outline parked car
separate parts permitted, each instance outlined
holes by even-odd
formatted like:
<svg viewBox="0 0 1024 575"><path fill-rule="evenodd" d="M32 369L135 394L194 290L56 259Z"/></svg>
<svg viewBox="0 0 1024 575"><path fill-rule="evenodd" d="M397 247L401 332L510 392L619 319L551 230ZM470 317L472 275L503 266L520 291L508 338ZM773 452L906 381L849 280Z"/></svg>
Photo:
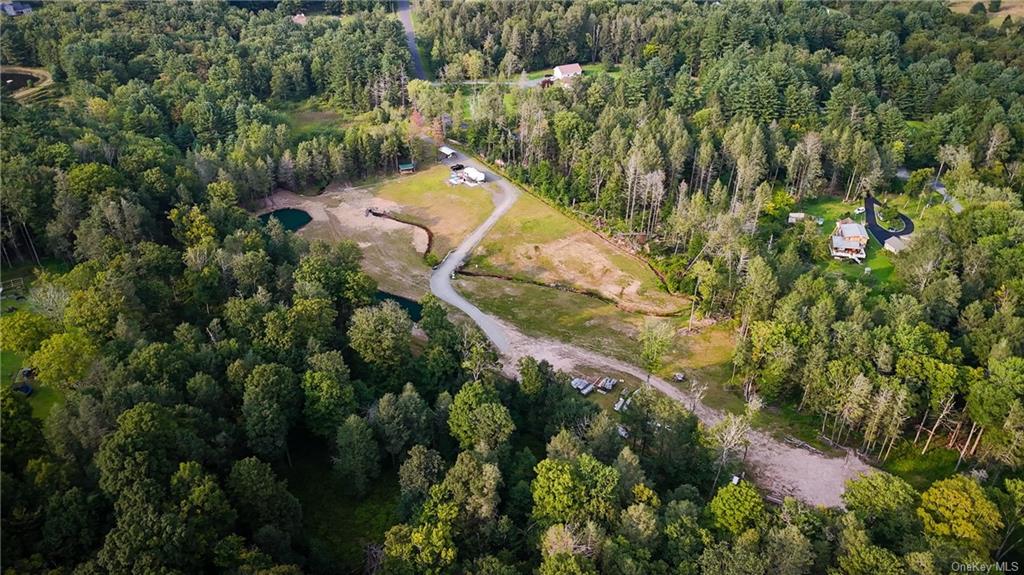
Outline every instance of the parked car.
<svg viewBox="0 0 1024 575"><path fill-rule="evenodd" d="M462 164L454 164L449 168L453 171L459 171L463 170L465 166Z"/></svg>
<svg viewBox="0 0 1024 575"><path fill-rule="evenodd" d="M854 211L854 214L859 215L865 213L866 209L864 206L859 206L861 207L857 207Z"/></svg>
<svg viewBox="0 0 1024 575"><path fill-rule="evenodd" d="M687 379L686 378L685 374L678 372L674 374L673 379L677 382L683 382Z"/></svg>

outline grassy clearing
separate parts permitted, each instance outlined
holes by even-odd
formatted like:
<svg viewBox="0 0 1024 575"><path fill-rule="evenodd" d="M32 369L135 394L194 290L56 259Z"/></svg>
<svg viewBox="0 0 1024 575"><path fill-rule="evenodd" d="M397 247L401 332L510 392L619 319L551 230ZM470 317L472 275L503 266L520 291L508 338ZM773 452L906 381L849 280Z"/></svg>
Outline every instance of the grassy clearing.
<svg viewBox="0 0 1024 575"><path fill-rule="evenodd" d="M640 260L624 252L588 230L581 224L530 194L524 194L496 225L474 252L467 269L471 271L498 274L555 285L567 286L593 293L598 293L636 311L661 314L681 312L686 306L686 299L664 292L656 275Z"/></svg>
<svg viewBox="0 0 1024 575"><path fill-rule="evenodd" d="M610 369L597 369L586 366L578 366L573 375L580 375L592 381L596 378L605 377L612 377L622 381L613 391L608 393L601 393L596 390L586 397L587 399L616 418L617 415L613 408L619 397L631 393L643 386L644 381L626 373Z"/></svg>
<svg viewBox="0 0 1024 575"><path fill-rule="evenodd" d="M644 317L620 310L614 305L589 296L528 284L492 278L459 276L455 284L458 290L485 311L514 324L527 335L569 342L624 360L635 359L639 350L636 339Z"/></svg>
<svg viewBox="0 0 1024 575"><path fill-rule="evenodd" d="M434 234L433 254L442 257L469 233L483 222L494 207L491 197L489 185L472 187L459 185L455 186L448 184L449 169L443 165L438 165L413 174L388 181L376 189L376 196L398 203L402 206L394 211L405 219L428 227Z"/></svg>
<svg viewBox="0 0 1024 575"><path fill-rule="evenodd" d="M850 281L862 281L874 288L878 288L888 282L893 272L893 267L887 251L876 241L872 239L866 248L867 258L861 265L851 261L839 261L831 259L821 265L827 273L843 276ZM792 210L824 218L824 223L820 228L824 237L832 233L838 220L848 217L860 223L864 223L864 215L854 215L853 210L862 202L846 203L835 197L826 196L802 201L795 206ZM864 272L870 267L870 275Z"/></svg>
<svg viewBox="0 0 1024 575"><path fill-rule="evenodd" d="M638 336L645 320L670 322L677 330L687 327L688 317L660 318L647 318L641 314L626 312L609 303L590 297L560 290L490 278L461 276L456 282L457 289L485 311L513 324L528 335L569 342L635 365L640 350ZM744 404L737 394L726 387L732 368L731 359L735 343L735 327L731 321L706 328L699 334L677 338L664 360L664 366L658 374L669 380L676 371L683 371L693 378L710 383L705 402L713 407L739 413ZM605 375L618 377L626 382L626 387L634 388L643 382L627 374L615 374L604 370L591 372L582 366L578 371L587 376ZM595 394L593 399L601 406L610 408L619 393L605 395ZM689 384L681 384L685 390Z"/></svg>
<svg viewBox="0 0 1024 575"><path fill-rule="evenodd" d="M615 66L609 67L602 63L590 63L581 65L585 75L590 75L607 74L614 78L619 76L622 72ZM546 75L553 75L553 67L541 69L527 72L527 79L534 80L542 78ZM517 76L513 80L519 77Z"/></svg>
<svg viewBox="0 0 1024 575"><path fill-rule="evenodd" d="M34 416L44 421L54 406L63 403L65 399L63 391L53 386L42 384L37 381L32 383L33 393L28 399ZM0 350L0 385L8 386L13 384L15 376L24 365L25 357L12 351ZM4 298L2 302L4 308L10 307L11 302Z"/></svg>
<svg viewBox="0 0 1024 575"><path fill-rule="evenodd" d="M344 129L358 124L363 125L372 125L372 112L356 115L345 112L332 106L327 100L315 96L304 101L293 104L286 104L279 113L280 120L289 125L289 136L294 143L306 140L318 135L337 135Z"/></svg>
<svg viewBox="0 0 1024 575"><path fill-rule="evenodd" d="M311 546L321 549L329 559L340 567L339 572L358 572L363 566L365 544L383 541L385 532L400 520L398 513L399 488L396 471L391 470L372 483L364 496L357 497L351 493L350 487L333 473L327 448L317 440L307 438L292 444L303 447L292 453L293 465L287 473L290 492L298 498L302 506L304 533Z"/></svg>
<svg viewBox="0 0 1024 575"><path fill-rule="evenodd" d="M1003 0L999 12L987 13L988 23L992 26L998 28L1007 16L1012 16L1015 22L1024 17L1024 0ZM971 8L978 0L951 0L949 4L950 9L954 12L962 14L968 14ZM983 3L987 9L989 3L985 0Z"/></svg>
<svg viewBox="0 0 1024 575"><path fill-rule="evenodd" d="M25 293L40 271L44 270L51 273L65 273L70 268L65 262L56 260L45 260L40 267L33 264L24 264L4 267L0 272L0 276L5 282L19 278L25 281ZM40 419L45 419L55 405L64 403L64 392L56 388L36 382L32 384L34 390L29 400L34 416ZM12 384L16 373L23 367L25 357L10 350L0 350L0 385L7 386ZM26 300L18 300L8 296L17 295L9 292L0 301L0 315L7 313L9 309L13 311L28 307Z"/></svg>
<svg viewBox="0 0 1024 575"><path fill-rule="evenodd" d="M882 465L882 469L902 478L919 490L925 490L934 482L951 476L955 471L958 455L957 451L934 446L925 455L921 455L920 449L909 442L903 442L893 450L888 460Z"/></svg>
<svg viewBox="0 0 1024 575"><path fill-rule="evenodd" d="M856 217L853 213L856 208L862 205L862 202L856 202L844 203L840 198L829 196L822 196L817 198L801 200L793 209L794 212L804 212L810 215L824 218L824 223L820 227L824 234L830 234L835 227L836 222L841 219L849 217L864 224L863 214Z"/></svg>

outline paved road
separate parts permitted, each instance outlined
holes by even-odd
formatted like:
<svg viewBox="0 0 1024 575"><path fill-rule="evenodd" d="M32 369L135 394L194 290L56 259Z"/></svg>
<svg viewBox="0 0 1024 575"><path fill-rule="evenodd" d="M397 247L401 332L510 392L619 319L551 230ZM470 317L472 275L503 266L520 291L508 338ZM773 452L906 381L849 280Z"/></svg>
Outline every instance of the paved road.
<svg viewBox="0 0 1024 575"><path fill-rule="evenodd" d="M451 285L451 276L469 256L472 251L500 218L518 199L520 192L519 188L510 182L491 173L480 163L459 153L458 158L451 161L474 167L487 174L487 180L496 183L498 190L495 196L496 207L492 213L482 224L460 243L458 247L434 270L430 278L430 288L432 293L442 300L458 308L472 319L492 342L502 355L507 355L510 350L510 338L504 326L495 318L485 313L457 293Z"/></svg>
<svg viewBox="0 0 1024 575"><path fill-rule="evenodd" d="M410 7L409 0L397 0L396 5L396 12L403 26L405 33L407 46L410 51L414 74L419 79L426 79L426 75L420 57L418 47L416 42Z"/></svg>
<svg viewBox="0 0 1024 575"><path fill-rule="evenodd" d="M485 86L491 84L499 84L510 85L522 88L531 88L539 86L545 78L541 77L524 80L520 79L500 80L466 80L455 82L456 84L472 86ZM437 85L442 85L446 82L438 81L433 81L432 84Z"/></svg>
<svg viewBox="0 0 1024 575"><path fill-rule="evenodd" d="M963 208L959 201L949 193L947 189L942 182L935 178L932 183L932 188L941 194L946 202L949 203L952 210L956 215L963 211Z"/></svg>
<svg viewBox="0 0 1024 575"><path fill-rule="evenodd" d="M427 80L416 41L409 0L396 0L396 12L404 28L407 46L410 51L414 74L419 79ZM486 85L492 83L498 83L515 85L521 88L532 88L540 85L544 78L521 80L517 79L513 80L487 80L463 81L457 83L468 85ZM433 84L438 85L443 82L433 81Z"/></svg>
<svg viewBox="0 0 1024 575"><path fill-rule="evenodd" d="M878 242L884 245L886 241L892 237L901 237L910 235L914 230L914 225L912 220L907 216L903 214L899 214L900 219L904 222L904 228L898 232L891 232L877 222L876 213L876 208L881 204L872 196L865 197L865 206L866 226Z"/></svg>
<svg viewBox="0 0 1024 575"><path fill-rule="evenodd" d="M480 163L460 153L458 158L448 162L472 166L485 172L488 180L496 185L495 208L491 215L459 245L430 276L430 289L434 295L465 313L480 327L503 357L507 375L513 377L518 359L525 356L548 361L557 369L571 372L581 366L629 374L642 381L648 375L639 367L569 343L525 335L516 328L484 312L457 293L451 283L451 275L518 198L521 192L517 186L488 170ZM764 431L756 430L747 435L750 442L747 463L754 478L762 488L778 497L792 496L812 505L841 506L845 482L862 474L874 472L872 468L854 456L832 458L788 445ZM711 426L723 418L723 413L699 403L695 403L690 395L675 385L657 377L650 377L650 386L690 408L705 425Z"/></svg>
<svg viewBox="0 0 1024 575"><path fill-rule="evenodd" d="M945 186L938 178L934 178L931 183L932 189L941 194L947 204L948 202L952 210L955 214L961 213L963 209L962 205L956 198L949 194ZM896 177L901 180L905 181L909 180L910 174L909 169L902 167L896 171Z"/></svg>

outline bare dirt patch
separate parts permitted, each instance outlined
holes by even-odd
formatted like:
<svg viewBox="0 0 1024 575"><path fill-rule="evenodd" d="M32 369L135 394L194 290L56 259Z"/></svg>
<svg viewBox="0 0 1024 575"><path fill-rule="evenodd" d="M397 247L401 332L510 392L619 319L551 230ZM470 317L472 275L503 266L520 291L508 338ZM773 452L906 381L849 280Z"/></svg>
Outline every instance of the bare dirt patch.
<svg viewBox="0 0 1024 575"><path fill-rule="evenodd" d="M428 237L425 231L414 226L389 219L370 216L368 210L392 211L398 208L399 204L375 196L366 189L344 187L337 184L330 184L320 196L311 197L303 196L284 190L278 190L266 200L264 206L258 213L264 213L286 207L301 209L310 214L314 222L333 223L342 231L377 231L386 233L402 231L410 233L410 244L415 251L422 254L427 248Z"/></svg>
<svg viewBox="0 0 1024 575"><path fill-rule="evenodd" d="M319 196L307 197L280 189L266 200L258 213L263 213L286 207L301 209L310 214L312 222L298 232L303 237L331 242L350 240L356 242L363 251L363 268L384 290L406 297L418 299L428 292L429 270L421 258L427 244L427 232L414 226L387 219L367 215L367 209L396 210L397 204L374 196L370 190L332 184Z"/></svg>
<svg viewBox="0 0 1024 575"><path fill-rule="evenodd" d="M525 194L495 227L475 252L468 270L517 277L556 286L569 286L614 300L622 309L645 314L667 315L684 312L687 298L669 294L662 289L658 277L641 260L613 245L575 221L534 197Z"/></svg>

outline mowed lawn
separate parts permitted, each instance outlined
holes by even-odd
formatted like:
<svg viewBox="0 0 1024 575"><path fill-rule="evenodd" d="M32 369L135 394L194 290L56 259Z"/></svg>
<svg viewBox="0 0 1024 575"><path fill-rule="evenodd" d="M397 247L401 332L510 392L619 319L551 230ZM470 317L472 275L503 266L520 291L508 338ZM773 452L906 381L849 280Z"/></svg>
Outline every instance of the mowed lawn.
<svg viewBox="0 0 1024 575"><path fill-rule="evenodd" d="M474 252L466 269L472 272L493 274L558 286L565 286L614 300L627 310L660 315L682 313L687 309L687 298L666 293L659 280L644 262L613 245L581 224L530 194L524 194L498 222Z"/></svg>
<svg viewBox="0 0 1024 575"><path fill-rule="evenodd" d="M894 269L892 254L872 237L867 246L867 258L861 265L851 261L839 261L832 259L822 265L826 272L839 274L850 280L861 280L875 289L881 288L891 280ZM948 206L944 205L941 195L934 193L926 196L916 197L906 194L884 193L877 198L882 203L892 207L911 218L915 225L915 233L935 226L942 219L950 217L951 212ZM824 238L834 231L836 221L845 217L850 217L861 224L865 222L864 214L856 215L852 212L864 203L860 200L844 204L840 198L826 196L800 202L792 210L796 212L802 212L825 218L825 223L819 227ZM865 268L870 268L870 273L865 273Z"/></svg>
<svg viewBox="0 0 1024 575"><path fill-rule="evenodd" d="M573 344L639 366L640 343L639 337L645 322L669 322L677 331L688 327L688 316L665 318L651 317L625 311L614 305L589 296L545 287L491 278L460 276L455 283L456 288L481 309L515 325L527 335L548 338ZM658 374L668 379L679 370L690 376L709 383L708 403L720 408L742 408L742 402L725 386L731 374L732 356L735 345L735 326L732 321L702 328L698 333L690 335L679 334L674 339ZM630 385L637 384L628 376L619 376Z"/></svg>
<svg viewBox="0 0 1024 575"><path fill-rule="evenodd" d="M403 219L425 226L434 234L433 254L442 257L485 220L494 208L490 185L476 186L452 185L447 182L450 172L449 167L442 165L436 165L425 170L386 181L375 190L376 196L402 205L394 212Z"/></svg>
<svg viewBox="0 0 1024 575"><path fill-rule="evenodd" d="M64 403L64 392L54 387L34 382L32 385L34 390L29 400L34 416L40 419L45 419L56 404ZM0 385L9 386L13 384L15 376L24 365L25 357L10 350L0 350ZM25 292L36 276L36 272L39 268L33 265L22 265L13 267L4 267L0 273L5 281L21 278L25 281ZM17 310L25 309L28 305L25 299L18 300L11 297L3 297L0 301L0 316L9 313L8 309ZM42 268L55 273L64 273L69 267L63 262L45 261ZM9 290L5 290L8 296L13 295Z"/></svg>
<svg viewBox="0 0 1024 575"><path fill-rule="evenodd" d="M850 280L858 280L863 281L874 287L888 282L893 272L893 266L887 251L872 237L866 249L867 257L861 265L851 261L830 259L823 266L826 272L838 274ZM841 198L826 196L799 202L793 209L794 212L801 212L824 218L825 222L820 228L822 235L827 238L834 230L837 221L846 217L863 224L865 219L863 214L857 215L853 213L856 208L863 205L862 199L845 204ZM866 273L866 268L870 268L870 273Z"/></svg>

